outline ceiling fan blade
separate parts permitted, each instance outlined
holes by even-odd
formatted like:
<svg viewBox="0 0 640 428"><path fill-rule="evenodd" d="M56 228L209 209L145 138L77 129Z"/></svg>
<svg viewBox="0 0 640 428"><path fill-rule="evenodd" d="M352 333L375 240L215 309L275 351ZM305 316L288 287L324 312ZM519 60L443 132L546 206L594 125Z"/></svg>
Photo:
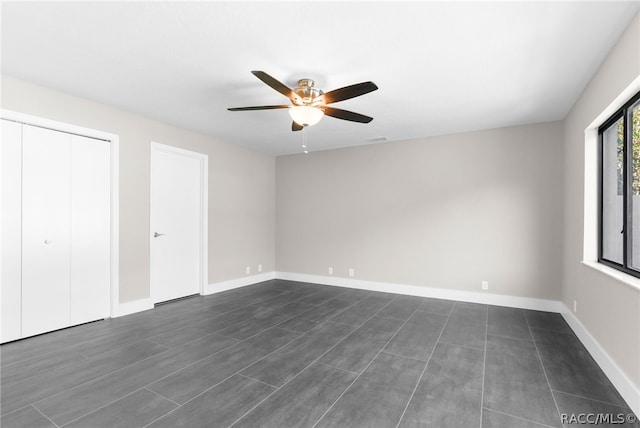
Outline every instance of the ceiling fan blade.
<svg viewBox="0 0 640 428"><path fill-rule="evenodd" d="M356 84L333 90L323 94L321 97L324 99L324 104L329 104L341 101L363 95L370 92L377 90L378 88L373 82L369 81Z"/></svg>
<svg viewBox="0 0 640 428"><path fill-rule="evenodd" d="M303 126L294 121L292 121L292 131L299 131L303 129Z"/></svg>
<svg viewBox="0 0 640 428"><path fill-rule="evenodd" d="M228 108L229 111L245 111L260 110L281 109L292 107L289 105L270 105L268 106L260 106L242 107Z"/></svg>
<svg viewBox="0 0 640 428"><path fill-rule="evenodd" d="M370 123L374 118L367 116L357 113L345 110L335 108L331 107L321 107L325 115L344 120L355 122L364 123Z"/></svg>
<svg viewBox="0 0 640 428"><path fill-rule="evenodd" d="M263 71L252 71L252 75L253 74L266 84L275 90L279 92L287 97L292 100L300 97L290 88L284 84Z"/></svg>

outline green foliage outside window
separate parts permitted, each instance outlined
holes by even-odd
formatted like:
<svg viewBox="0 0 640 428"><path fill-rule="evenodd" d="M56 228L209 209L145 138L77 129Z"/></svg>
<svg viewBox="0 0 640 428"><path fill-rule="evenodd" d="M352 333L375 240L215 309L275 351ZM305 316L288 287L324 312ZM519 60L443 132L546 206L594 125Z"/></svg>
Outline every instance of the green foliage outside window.
<svg viewBox="0 0 640 428"><path fill-rule="evenodd" d="M633 151L632 160L632 195L640 195L640 106L636 106L632 113L632 144L631 146ZM618 187L617 191L618 195L622 195L623 191L623 162L624 134L623 121L619 120L617 128L617 159Z"/></svg>

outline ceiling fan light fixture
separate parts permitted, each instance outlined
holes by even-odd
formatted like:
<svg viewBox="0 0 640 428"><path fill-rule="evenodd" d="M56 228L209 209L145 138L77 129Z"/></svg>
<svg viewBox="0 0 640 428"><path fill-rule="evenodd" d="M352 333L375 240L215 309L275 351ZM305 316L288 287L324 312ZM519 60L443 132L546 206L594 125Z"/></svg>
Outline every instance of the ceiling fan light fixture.
<svg viewBox="0 0 640 428"><path fill-rule="evenodd" d="M314 86L315 82L311 79L300 79L296 88L292 89L263 71L251 71L255 76L270 87L288 98L293 105L270 105L227 108L231 111L247 111L281 109L288 109L290 116L293 120L291 127L292 132L301 131L304 127L316 125L324 115L335 118L352 122L367 123L371 122L374 118L350 111L328 106L330 104L360 96L379 89L376 85L370 81L355 84L332 90L326 93Z"/></svg>
<svg viewBox="0 0 640 428"><path fill-rule="evenodd" d="M319 108L311 106L294 106L289 109L289 114L294 122L295 122L302 126L312 126L316 124L321 120L324 115L323 110Z"/></svg>

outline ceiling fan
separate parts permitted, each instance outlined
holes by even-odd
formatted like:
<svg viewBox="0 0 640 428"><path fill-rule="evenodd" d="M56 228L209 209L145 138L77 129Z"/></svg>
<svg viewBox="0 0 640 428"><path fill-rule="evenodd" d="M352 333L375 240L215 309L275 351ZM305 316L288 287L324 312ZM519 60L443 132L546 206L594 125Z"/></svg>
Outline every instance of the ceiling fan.
<svg viewBox="0 0 640 428"><path fill-rule="evenodd" d="M292 105L274 105L227 108L231 111L245 111L279 109L289 109L289 113L292 119L292 131L300 131L306 126L311 126L319 122L325 114L335 118L354 122L367 123L371 122L374 118L357 113L328 106L330 104L356 97L379 89L373 82L369 81L351 85L330 91L325 93L314 86L314 81L308 78L300 79L296 88L292 89L263 71L251 71L255 76L269 86L287 97L291 100Z"/></svg>

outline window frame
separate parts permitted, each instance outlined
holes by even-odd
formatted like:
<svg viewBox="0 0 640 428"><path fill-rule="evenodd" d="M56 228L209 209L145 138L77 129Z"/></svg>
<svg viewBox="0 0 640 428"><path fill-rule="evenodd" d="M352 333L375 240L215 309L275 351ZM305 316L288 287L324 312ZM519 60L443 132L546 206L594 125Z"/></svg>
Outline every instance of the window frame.
<svg viewBox="0 0 640 428"><path fill-rule="evenodd" d="M632 264L632 238L633 226L632 222L633 208L632 182L633 178L632 170L633 166L633 149L629 146L633 144L632 108L640 99L640 92L638 92L598 127L598 246L598 262L640 279L640 267L633 269ZM622 118L623 124L623 131L624 135L623 148L623 223L622 264L603 258L603 220L604 206L603 195L604 173L604 144L603 133Z"/></svg>

